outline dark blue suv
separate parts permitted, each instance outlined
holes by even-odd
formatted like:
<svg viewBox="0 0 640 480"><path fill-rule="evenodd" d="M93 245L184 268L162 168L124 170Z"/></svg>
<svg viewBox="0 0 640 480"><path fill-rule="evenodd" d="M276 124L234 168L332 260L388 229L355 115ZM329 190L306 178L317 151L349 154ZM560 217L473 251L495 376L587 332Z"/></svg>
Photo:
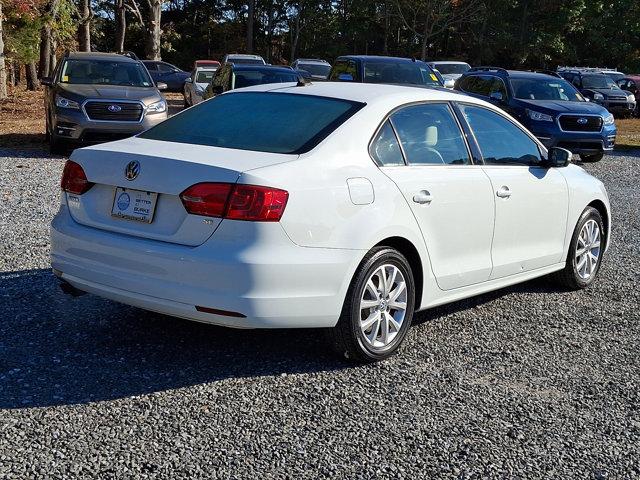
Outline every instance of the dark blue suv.
<svg viewBox="0 0 640 480"><path fill-rule="evenodd" d="M456 82L455 89L490 102L506 111L531 131L547 148L555 146L565 148L579 155L584 162L596 162L602 159L604 152L613 150L617 131L613 116L604 107L585 100L582 94L566 81L556 76L533 72L515 71L492 67L476 67L468 71Z"/></svg>

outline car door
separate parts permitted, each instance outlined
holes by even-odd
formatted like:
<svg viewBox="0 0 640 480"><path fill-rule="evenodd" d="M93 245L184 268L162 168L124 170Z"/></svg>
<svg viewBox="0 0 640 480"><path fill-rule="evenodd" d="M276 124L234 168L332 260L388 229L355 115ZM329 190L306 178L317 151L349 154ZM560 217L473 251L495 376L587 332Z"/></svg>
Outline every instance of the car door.
<svg viewBox="0 0 640 480"><path fill-rule="evenodd" d="M552 265L563 261L564 242L568 211L568 188L564 177L558 169L543 167L540 148L530 135L505 116L487 108L468 104L460 104L460 109L472 132L483 159L484 164L482 168L491 181L495 210L495 224L491 254L493 268L490 279L500 278Z"/></svg>
<svg viewBox="0 0 640 480"><path fill-rule="evenodd" d="M491 244L493 232L494 212L491 183L481 167L473 164L468 147L450 105L446 103L426 103L404 107L393 113L383 125L372 145L371 154L379 163L383 172L395 182L415 216L426 243L433 273L440 289L447 290L487 281L491 272Z"/></svg>

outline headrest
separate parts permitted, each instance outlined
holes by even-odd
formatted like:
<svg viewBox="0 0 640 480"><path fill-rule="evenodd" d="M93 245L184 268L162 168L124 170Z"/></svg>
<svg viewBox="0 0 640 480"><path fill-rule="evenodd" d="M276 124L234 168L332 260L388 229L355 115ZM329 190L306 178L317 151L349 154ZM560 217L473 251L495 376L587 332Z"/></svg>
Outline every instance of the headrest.
<svg viewBox="0 0 640 480"><path fill-rule="evenodd" d="M425 138L425 142L427 146L432 147L436 146L438 142L438 131L437 126L431 126L427 127L426 132Z"/></svg>

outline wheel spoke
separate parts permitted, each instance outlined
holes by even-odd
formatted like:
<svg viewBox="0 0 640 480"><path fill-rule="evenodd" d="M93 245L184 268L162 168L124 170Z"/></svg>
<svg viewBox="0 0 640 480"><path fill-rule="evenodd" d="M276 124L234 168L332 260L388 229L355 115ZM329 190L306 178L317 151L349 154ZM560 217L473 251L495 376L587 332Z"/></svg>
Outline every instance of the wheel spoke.
<svg viewBox="0 0 640 480"><path fill-rule="evenodd" d="M576 258L578 258L585 254L587 250L586 246L576 250Z"/></svg>
<svg viewBox="0 0 640 480"><path fill-rule="evenodd" d="M380 317L380 312L376 311L371 314L368 318L362 321L360 325L363 332L369 329L375 322L379 321Z"/></svg>
<svg viewBox="0 0 640 480"><path fill-rule="evenodd" d="M369 343L373 345L377 338L380 327L381 321L380 315L378 315L375 320L373 327L370 333L366 336L369 341Z"/></svg>
<svg viewBox="0 0 640 480"><path fill-rule="evenodd" d="M388 315L388 320L392 326L393 326L396 332L399 332L401 327L401 324L395 320L395 319L390 313L386 313L387 317Z"/></svg>
<svg viewBox="0 0 640 480"><path fill-rule="evenodd" d="M362 301L361 299L360 306L361 310L363 310L377 307L379 305L380 301L376 299L370 300L363 299Z"/></svg>
<svg viewBox="0 0 640 480"><path fill-rule="evenodd" d="M373 282L372 278L370 278L367 283L366 287L374 298L379 299L380 297L378 290Z"/></svg>
<svg viewBox="0 0 640 480"><path fill-rule="evenodd" d="M381 327L382 327L382 343L386 345L389 341L389 329L390 331L389 317L388 313L385 312Z"/></svg>
<svg viewBox="0 0 640 480"><path fill-rule="evenodd" d="M579 258L576 267L576 269L580 272L585 265L587 260L587 256L585 255L583 255L583 256Z"/></svg>

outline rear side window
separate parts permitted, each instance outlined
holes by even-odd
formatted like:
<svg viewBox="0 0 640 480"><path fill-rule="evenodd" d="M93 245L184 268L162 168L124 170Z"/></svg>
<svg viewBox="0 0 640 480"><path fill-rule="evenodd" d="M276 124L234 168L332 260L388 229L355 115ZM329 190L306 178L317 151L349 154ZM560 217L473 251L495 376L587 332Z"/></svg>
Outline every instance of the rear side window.
<svg viewBox="0 0 640 480"><path fill-rule="evenodd" d="M372 157L377 161L379 165L384 166L404 165L404 161L402 153L393 129L388 120L387 120L372 143L370 150Z"/></svg>
<svg viewBox="0 0 640 480"><path fill-rule="evenodd" d="M355 62L350 60L340 60L335 63L333 68L331 72L329 80L334 81L353 81L357 80L357 70Z"/></svg>
<svg viewBox="0 0 640 480"><path fill-rule="evenodd" d="M301 94L262 92L243 92L225 94L186 110L139 135L142 138L172 142L276 153L295 154L308 152L366 104L360 102Z"/></svg>
<svg viewBox="0 0 640 480"><path fill-rule="evenodd" d="M463 90L467 92L488 97L492 90L493 79L491 77L483 76L472 75L464 78L460 85Z"/></svg>
<svg viewBox="0 0 640 480"><path fill-rule="evenodd" d="M431 164L436 165L462 165L470 163L468 151L460 129L449 106L445 104L423 104L406 107L393 114L391 120L397 132L408 162L411 165Z"/></svg>
<svg viewBox="0 0 640 480"><path fill-rule="evenodd" d="M467 105L459 105L473 132L483 157L485 163L491 165L535 165L540 163L540 152L537 145L527 134L514 124L500 115L484 108Z"/></svg>
<svg viewBox="0 0 640 480"><path fill-rule="evenodd" d="M234 72L234 88L241 88L263 84L278 83L290 83L298 81L298 76L293 71L287 72L274 71L269 69L270 70L240 70Z"/></svg>

